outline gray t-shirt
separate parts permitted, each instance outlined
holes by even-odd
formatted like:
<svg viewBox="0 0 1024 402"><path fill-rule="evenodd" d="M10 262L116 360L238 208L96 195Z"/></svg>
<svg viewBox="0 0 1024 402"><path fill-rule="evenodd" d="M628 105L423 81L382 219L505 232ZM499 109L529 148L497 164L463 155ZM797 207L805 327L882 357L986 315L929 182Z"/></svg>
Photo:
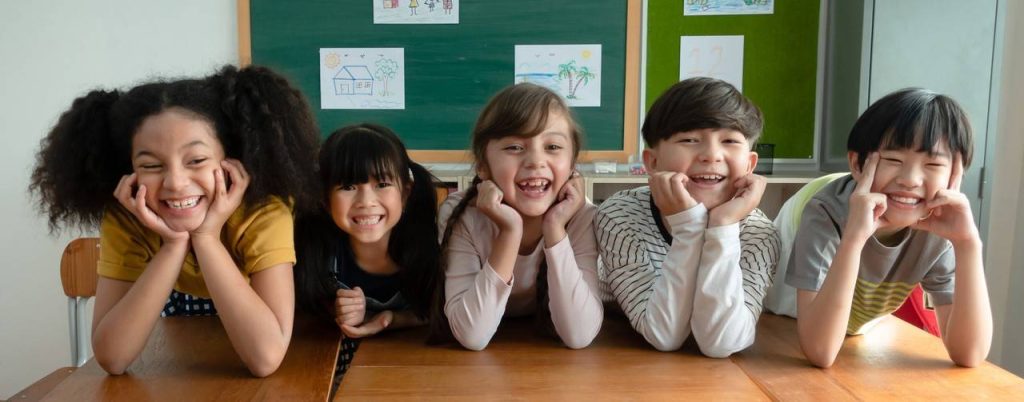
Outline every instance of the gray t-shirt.
<svg viewBox="0 0 1024 402"><path fill-rule="evenodd" d="M882 244L872 235L863 248L847 333L852 334L861 333L867 323L895 311L919 282L937 306L951 304L953 300L955 257L950 242L931 233L915 230L905 230L895 246L890 247ZM857 184L851 176L844 176L828 184L811 199L803 210L785 280L787 284L799 289L818 291L823 283L836 253L849 212L849 199Z"/></svg>

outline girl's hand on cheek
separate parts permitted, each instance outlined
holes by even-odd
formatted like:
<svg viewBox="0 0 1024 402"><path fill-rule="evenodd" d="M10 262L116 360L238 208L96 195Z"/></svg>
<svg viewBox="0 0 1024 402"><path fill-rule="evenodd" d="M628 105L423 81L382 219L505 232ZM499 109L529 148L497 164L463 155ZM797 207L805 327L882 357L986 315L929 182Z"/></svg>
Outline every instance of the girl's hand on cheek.
<svg viewBox="0 0 1024 402"><path fill-rule="evenodd" d="M544 215L543 224L543 229L545 242L549 248L561 240L565 235L565 229L568 222L582 207L585 201L582 188L583 186L582 179L577 172L573 172L573 176L565 183L559 191L556 202L548 210Z"/></svg>
<svg viewBox="0 0 1024 402"><path fill-rule="evenodd" d="M221 169L214 169L214 175L215 189L203 223L192 234L197 236L204 235L213 236L219 238L222 227L230 215L234 213L241 204L246 189L251 179L240 162L234 159L227 159L221 162ZM231 185L228 189L227 180L231 180Z"/></svg>
<svg viewBox="0 0 1024 402"><path fill-rule="evenodd" d="M491 180L485 180L477 185L478 194L476 198L475 206L498 226L501 231L522 231L522 218L516 210L503 202L504 195L500 188Z"/></svg>
<svg viewBox="0 0 1024 402"><path fill-rule="evenodd" d="M959 154L955 156L950 183L947 189L939 190L931 200L927 201L925 205L930 214L911 227L915 229L928 231L951 241L955 245L962 242L980 240L980 236L976 227L968 199L959 189L962 181L963 169L961 158Z"/></svg>
<svg viewBox="0 0 1024 402"><path fill-rule="evenodd" d="M133 173L132 174L123 176L115 190L114 195L121 205L130 211L144 226L157 233L167 243L187 242L189 238L189 233L175 231L169 228L165 221L148 207L145 201L146 199L147 189L144 185L140 185L135 195L132 195L132 187L138 184L137 174Z"/></svg>

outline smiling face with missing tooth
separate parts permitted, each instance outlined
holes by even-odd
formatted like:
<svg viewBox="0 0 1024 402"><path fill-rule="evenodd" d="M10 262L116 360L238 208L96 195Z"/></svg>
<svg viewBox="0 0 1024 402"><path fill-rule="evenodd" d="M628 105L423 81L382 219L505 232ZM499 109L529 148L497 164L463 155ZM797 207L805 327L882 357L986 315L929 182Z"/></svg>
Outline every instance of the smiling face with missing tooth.
<svg viewBox="0 0 1024 402"><path fill-rule="evenodd" d="M215 133L213 126L205 120L184 110L172 108L144 120L132 139L132 166L138 178L138 185L146 187L146 205L165 221L169 228L175 231L192 231L199 227L204 220L215 191L214 171L219 169L225 157L223 148Z"/></svg>
<svg viewBox="0 0 1024 402"><path fill-rule="evenodd" d="M686 174L689 180L686 184L686 189L695 200L704 204L706 208L712 209L732 199L737 191L733 184L735 180L751 173L757 162L757 154L751 151L749 140L740 132L730 129L698 129L679 133L659 142L652 148L644 150L644 159L649 171L674 172Z"/></svg>
<svg viewBox="0 0 1024 402"><path fill-rule="evenodd" d="M490 141L486 147L486 165L480 170L481 178L492 180L503 191L503 201L516 210L525 217L540 217L556 202L558 193L571 175L574 156L571 128L566 116L553 109L549 113L546 126L539 134L528 137L511 135Z"/></svg>

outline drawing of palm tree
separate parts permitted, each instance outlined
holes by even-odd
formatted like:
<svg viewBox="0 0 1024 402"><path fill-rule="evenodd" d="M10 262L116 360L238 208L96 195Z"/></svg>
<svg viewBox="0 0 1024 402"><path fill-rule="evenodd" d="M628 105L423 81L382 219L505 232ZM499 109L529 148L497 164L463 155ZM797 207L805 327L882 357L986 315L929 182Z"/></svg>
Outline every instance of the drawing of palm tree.
<svg viewBox="0 0 1024 402"><path fill-rule="evenodd" d="M398 64L395 60L387 58L380 58L375 63L376 68L374 74L376 79L382 81L383 89L378 93L382 96L389 96L390 94L387 84L389 80L395 78L398 68Z"/></svg>
<svg viewBox="0 0 1024 402"><path fill-rule="evenodd" d="M576 75L577 82L572 88L570 95L566 98L576 99L575 93L581 84L585 85L589 84L589 80L596 77L595 74L591 73L588 67L584 66L585 67L580 68Z"/></svg>
<svg viewBox="0 0 1024 402"><path fill-rule="evenodd" d="M564 64L558 64L559 73L558 71L558 79L568 79L570 94L567 98L573 99L572 93L574 93L573 88L574 87L573 82L574 75L578 72L575 59L569 62Z"/></svg>

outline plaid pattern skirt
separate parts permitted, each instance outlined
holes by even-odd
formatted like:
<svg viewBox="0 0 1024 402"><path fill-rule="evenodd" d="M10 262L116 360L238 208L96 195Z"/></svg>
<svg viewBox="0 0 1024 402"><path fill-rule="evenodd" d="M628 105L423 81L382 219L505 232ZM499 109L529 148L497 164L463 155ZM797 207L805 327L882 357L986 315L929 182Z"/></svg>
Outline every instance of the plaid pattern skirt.
<svg viewBox="0 0 1024 402"><path fill-rule="evenodd" d="M207 316L218 315L212 300L197 297L184 293L173 290L170 295L161 313L161 317L188 316Z"/></svg>

